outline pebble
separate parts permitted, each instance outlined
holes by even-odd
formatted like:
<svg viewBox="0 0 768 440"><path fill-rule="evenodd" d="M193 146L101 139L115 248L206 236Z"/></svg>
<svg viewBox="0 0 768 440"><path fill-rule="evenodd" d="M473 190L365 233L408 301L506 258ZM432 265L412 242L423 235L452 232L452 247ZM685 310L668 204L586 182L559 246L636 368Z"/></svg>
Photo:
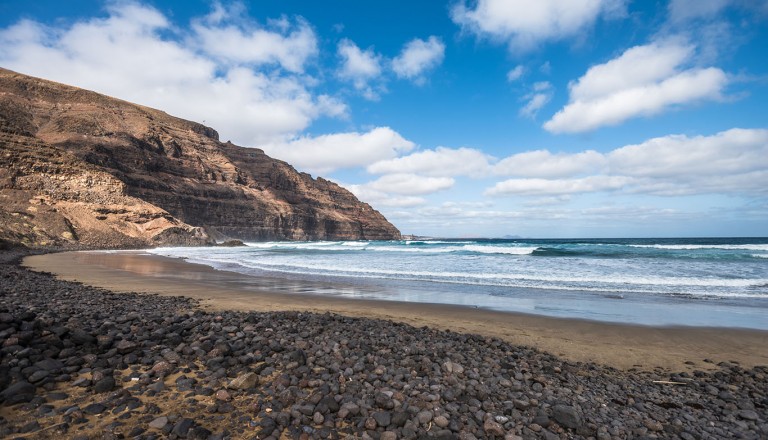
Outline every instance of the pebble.
<svg viewBox="0 0 768 440"><path fill-rule="evenodd" d="M251 388L255 387L259 380L259 376L255 373L251 372L247 372L242 374L236 378L231 381L227 387L238 390L242 390Z"/></svg>
<svg viewBox="0 0 768 440"><path fill-rule="evenodd" d="M81 426L99 430L101 438L152 438L222 439L229 438L374 438L387 440L418 438L471 439L485 438L608 439L629 438L768 438L768 421L763 411L768 405L768 367L744 368L734 363L719 363L717 371L674 374L660 370L624 372L591 364L569 362L531 348L514 346L498 339L337 315L288 312L253 313L223 311L213 314L199 309L197 303L189 298L112 293L34 273L5 262L0 251L0 391L0 405L4 405L0 438L32 437L41 429L63 438L77 438ZM661 379L688 384L671 386L654 384Z"/></svg>
<svg viewBox="0 0 768 440"><path fill-rule="evenodd" d="M164 416L161 416L156 418L150 422L148 426L151 428L157 429L161 429L167 425L168 423L168 417Z"/></svg>

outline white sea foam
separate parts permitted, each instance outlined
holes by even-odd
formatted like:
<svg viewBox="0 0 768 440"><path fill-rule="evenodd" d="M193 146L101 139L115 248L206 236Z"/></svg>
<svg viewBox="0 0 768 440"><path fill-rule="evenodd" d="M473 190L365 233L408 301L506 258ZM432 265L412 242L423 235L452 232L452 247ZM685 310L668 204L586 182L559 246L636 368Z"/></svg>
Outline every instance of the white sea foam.
<svg viewBox="0 0 768 440"><path fill-rule="evenodd" d="M253 274L285 274L290 278L362 280L392 280L417 283L422 287L434 282L458 287L440 287L446 294L467 290L459 286L490 286L486 291L509 295L517 289L533 289L537 291L576 291L721 298L768 298L768 271L760 259L768 258L768 245L653 245L631 245L596 243L567 243L546 245L567 250L575 246L587 247L586 256L528 258L539 248L530 243L467 241L426 241L416 245L399 242L363 241L355 242L328 241L324 242L285 242L249 243L250 247L232 248L165 248L150 250L156 254L181 257L218 268ZM595 258L589 256L589 246L623 246L685 250L695 255L685 259L688 253L672 258L641 258L645 253L637 249L636 254L641 257L613 258ZM758 248L750 252L738 252L738 257L751 256L756 258L715 259L699 258L711 253L708 249L736 249L742 251L748 248ZM378 284L390 285L389 281Z"/></svg>
<svg viewBox="0 0 768 440"><path fill-rule="evenodd" d="M487 254L500 254L523 255L528 255L533 253L539 247L533 247L495 246L473 245L466 245L461 248L461 250Z"/></svg>
<svg viewBox="0 0 768 440"><path fill-rule="evenodd" d="M326 264L306 259L299 261L266 261L259 259L252 260L212 259L208 260L220 263L235 263L255 269L270 270L317 275L332 275L353 277L357 276L406 278L416 280L455 280L459 282L471 280L493 281L492 285L509 285L508 281L546 282L554 285L580 283L585 287L589 285L599 285L676 286L726 287L746 287L768 283L768 279L743 279L684 277L636 276L626 275L598 276L587 274L581 276L562 271L560 275L547 272L531 273L533 272L506 273L439 271L424 271L382 268L378 267L354 267L347 262L343 264Z"/></svg>
<svg viewBox="0 0 768 440"><path fill-rule="evenodd" d="M768 251L768 244L757 244L735 245L693 245L689 244L671 245L652 244L648 245L642 244L630 244L626 246L637 248L652 248L670 250L700 250L709 249L731 250Z"/></svg>

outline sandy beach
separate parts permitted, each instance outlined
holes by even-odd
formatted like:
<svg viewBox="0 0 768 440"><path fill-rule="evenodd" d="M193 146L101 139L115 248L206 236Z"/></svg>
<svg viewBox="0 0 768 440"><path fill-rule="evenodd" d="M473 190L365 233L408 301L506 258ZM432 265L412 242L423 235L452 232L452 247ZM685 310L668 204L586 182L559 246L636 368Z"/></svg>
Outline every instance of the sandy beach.
<svg viewBox="0 0 768 440"><path fill-rule="evenodd" d="M60 279L80 282L118 292L149 292L172 296L181 295L200 300L205 309L213 311L233 310L242 311L293 311L328 312L350 316L391 320L418 326L498 337L513 344L534 347L572 361L593 362L624 370L638 369L647 371L659 368L674 371L709 370L720 362L734 362L748 368L758 365L768 365L768 332L755 330L689 327L651 327L546 317L457 306L343 298L330 295L306 294L314 287L283 280L252 277L175 259L146 254L139 251L109 252L72 252L31 256L24 259L24 265L34 270L55 273ZM323 290L343 289L344 285L326 285Z"/></svg>
<svg viewBox="0 0 768 440"><path fill-rule="evenodd" d="M251 438L494 439L746 438L758 440L768 435L764 409L768 403L768 367L751 365L765 364L765 332L706 328L651 328L548 318L463 307L350 299L331 295L351 286L245 276L139 252L63 253L29 257L29 251L0 252L0 437L50 440L124 438L147 440L174 438L217 440ZM25 255L27 268L17 265Z"/></svg>

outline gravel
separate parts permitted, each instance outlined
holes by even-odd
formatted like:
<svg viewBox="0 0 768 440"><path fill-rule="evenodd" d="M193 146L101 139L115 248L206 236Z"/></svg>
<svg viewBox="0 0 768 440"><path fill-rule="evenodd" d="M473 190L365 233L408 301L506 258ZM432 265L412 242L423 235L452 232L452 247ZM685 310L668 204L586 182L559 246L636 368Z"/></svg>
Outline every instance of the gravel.
<svg viewBox="0 0 768 440"><path fill-rule="evenodd" d="M679 438L683 439L768 438L768 367L743 368L736 363L721 363L715 372L623 371L599 365L571 362L528 347L515 346L498 339L376 320L325 314L289 312L206 312L190 298L112 292L57 280L48 274L28 271L15 264L20 254L0 253L0 406L0 438L156 439L160 438L217 439L337 438L406 439L424 438L627 439Z"/></svg>

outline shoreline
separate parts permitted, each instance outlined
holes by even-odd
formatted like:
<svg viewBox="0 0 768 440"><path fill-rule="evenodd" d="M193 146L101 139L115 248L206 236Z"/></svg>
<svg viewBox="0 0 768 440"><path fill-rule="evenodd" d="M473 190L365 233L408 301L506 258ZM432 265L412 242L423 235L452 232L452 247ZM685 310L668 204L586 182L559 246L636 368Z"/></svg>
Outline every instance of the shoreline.
<svg viewBox="0 0 768 440"><path fill-rule="evenodd" d="M768 346L768 331L733 328L689 327L658 327L550 317L513 312L504 312L463 306L335 297L328 295L296 293L313 289L306 282L250 276L216 269L178 259L147 254L137 251L113 252L69 252L29 256L24 259L23 266L38 271L52 272L60 279L80 282L118 292L138 292L155 293L165 296L186 296L200 301L204 311L300 311L335 314L400 322L418 327L425 326L437 329L496 337L512 344L533 347L571 361L596 363L624 370L638 370L651 371L658 368L673 371L713 370L719 362L737 363L745 368L768 364L768 352L756 348ZM344 286L322 282L324 291Z"/></svg>

